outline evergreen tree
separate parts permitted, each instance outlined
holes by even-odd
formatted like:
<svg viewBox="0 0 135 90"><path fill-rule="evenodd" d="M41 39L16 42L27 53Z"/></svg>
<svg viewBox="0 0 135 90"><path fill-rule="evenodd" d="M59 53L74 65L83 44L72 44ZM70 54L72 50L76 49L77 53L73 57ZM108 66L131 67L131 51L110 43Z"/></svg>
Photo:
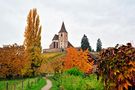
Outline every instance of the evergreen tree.
<svg viewBox="0 0 135 90"><path fill-rule="evenodd" d="M84 33L84 35L81 41L81 47L83 51L87 50L87 48L90 52L91 50L91 45L90 47L89 41L86 35Z"/></svg>
<svg viewBox="0 0 135 90"><path fill-rule="evenodd" d="M41 50L42 52L41 43L41 27L39 17L39 15L37 14L37 10L35 9L34 9L30 10L30 11L27 18L27 25L25 31L25 36L24 34L25 38L24 44L25 48L25 53L26 59L30 61L31 62L30 65L31 69L30 70L33 76L36 75L37 68L40 66L41 62Z"/></svg>
<svg viewBox="0 0 135 90"><path fill-rule="evenodd" d="M102 43L100 39L100 37L97 41L97 46L96 50L97 52L101 51L102 47Z"/></svg>

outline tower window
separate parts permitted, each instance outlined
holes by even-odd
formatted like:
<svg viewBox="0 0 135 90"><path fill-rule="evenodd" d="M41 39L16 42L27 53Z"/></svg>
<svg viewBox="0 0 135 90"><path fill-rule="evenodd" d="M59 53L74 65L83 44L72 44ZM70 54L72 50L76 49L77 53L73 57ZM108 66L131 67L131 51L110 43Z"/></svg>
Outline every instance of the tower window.
<svg viewBox="0 0 135 90"><path fill-rule="evenodd" d="M61 36L62 38L62 33Z"/></svg>

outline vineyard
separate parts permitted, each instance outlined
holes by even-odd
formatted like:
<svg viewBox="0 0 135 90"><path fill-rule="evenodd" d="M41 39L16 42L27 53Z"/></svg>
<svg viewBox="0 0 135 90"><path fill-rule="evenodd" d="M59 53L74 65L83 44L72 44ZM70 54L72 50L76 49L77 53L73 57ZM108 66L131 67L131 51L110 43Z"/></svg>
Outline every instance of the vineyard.
<svg viewBox="0 0 135 90"><path fill-rule="evenodd" d="M97 57L97 68L95 72L96 76L97 77L93 77L92 81L99 83L101 83L101 86L99 87L103 87L103 90L130 90L134 89L135 83L135 48L129 43L126 45L116 45L115 47L104 49L100 52L99 53L95 53ZM84 88L83 85L85 84L82 84L82 87L78 84L78 82L84 82L86 85L85 81L80 81L83 75L83 79L81 80L84 80L88 79L88 82L89 83L94 83L90 81L88 78L91 78L91 75L93 75L92 70L94 66L93 63L94 60L86 49L86 51L77 51L76 49L72 48L68 48L67 51L66 55L63 58L63 64L59 64L62 62L56 62L61 66L61 70L60 68L58 69L62 71L57 73L50 79L52 80L55 87L52 88L52 90L58 90L59 88L63 88L66 90L70 89L68 88L73 88L70 90L76 90L76 88ZM74 67L78 69L81 73L82 71L81 77L80 74L76 74L78 73L78 71L73 69ZM94 87L95 89L93 90L100 90L95 86ZM69 70L70 70L70 72L69 74L65 73ZM72 83L72 84L71 86L67 86L70 85L67 83ZM77 85L79 85L80 86L74 86L73 84ZM93 86L89 86L89 88L91 87ZM83 89L86 90L88 89ZM87 86L86 88L88 88ZM95 78L97 79L94 79ZM65 84L66 83L68 84Z"/></svg>
<svg viewBox="0 0 135 90"><path fill-rule="evenodd" d="M135 85L135 48L129 43L126 45L116 45L115 47L104 49L101 51L97 53L91 53L97 58L96 63L97 68L94 75L93 71L92 73L94 65L94 60L91 56L88 50L82 51L83 50L78 51L77 49L73 48L68 48L66 52L46 53L41 55L42 60L42 64L41 65L38 69L38 73L42 75L49 73L53 73L54 76L50 77L50 80L52 80L53 84L52 90L57 90L60 88L69 89L68 87L72 88L72 90L76 88L96 88L93 90L97 90L99 89L98 85L99 86L103 88L102 90L116 90L114 89L121 90L125 89L128 90L133 89ZM1 79L8 78L6 79L22 78L22 76L27 77L30 75L27 70L28 70L28 68L25 60L23 56L24 54L24 47L22 46L18 46L12 45L12 46L0 49L0 53L1 59L0 57L1 63L0 61L1 69L0 67L1 74L0 72ZM6 88L6 82L2 84L3 88ZM9 84L9 87L14 88L14 84ZM16 88L20 88L17 86L22 84L21 83L16 86ZM82 82L83 82L82 86L80 86L81 81ZM72 85L71 86L67 83L72 83ZM80 75L76 73L81 72ZM77 70L73 69L77 67ZM88 84L88 87L84 86ZM25 83L27 80L23 82ZM16 83L18 82L17 80ZM100 85L97 84L99 83ZM90 85L92 84L93 86Z"/></svg>
<svg viewBox="0 0 135 90"><path fill-rule="evenodd" d="M116 47L112 48L110 48L103 50L100 52L100 56L99 58L97 71L98 71L97 75L100 76L102 76L105 86L105 89L108 90L115 90L113 89L123 90L124 88L127 89L131 86L135 86L135 48L129 43L126 45L121 45L123 46L116 45Z"/></svg>

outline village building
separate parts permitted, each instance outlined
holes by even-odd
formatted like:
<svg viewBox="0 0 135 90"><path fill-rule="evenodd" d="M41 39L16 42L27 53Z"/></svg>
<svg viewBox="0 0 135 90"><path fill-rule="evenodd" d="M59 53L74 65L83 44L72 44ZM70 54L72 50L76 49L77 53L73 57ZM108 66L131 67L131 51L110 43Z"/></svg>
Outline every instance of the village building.
<svg viewBox="0 0 135 90"><path fill-rule="evenodd" d="M73 47L73 46L68 40L68 33L65 27L65 25L63 21L60 31L59 30L58 34L55 34L52 40L52 42L49 46L49 49L44 49L43 52L55 52L64 50L69 47Z"/></svg>

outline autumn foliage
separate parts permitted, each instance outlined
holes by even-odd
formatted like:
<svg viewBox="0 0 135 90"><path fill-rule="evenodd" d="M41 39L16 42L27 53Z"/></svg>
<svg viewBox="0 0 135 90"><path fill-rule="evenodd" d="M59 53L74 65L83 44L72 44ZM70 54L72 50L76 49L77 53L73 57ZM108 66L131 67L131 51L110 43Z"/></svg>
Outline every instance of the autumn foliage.
<svg viewBox="0 0 135 90"><path fill-rule="evenodd" d="M49 55L45 53L44 57L45 55L44 59L47 59L45 60L44 60L39 69L38 69L41 74L48 73L56 73L54 74L58 73L62 73L64 68L63 62L64 64L64 58L63 57L65 56L62 56L58 57L59 54L60 53L54 53L56 54L52 53L48 53L51 55ZM57 57L57 58L51 58L53 57ZM47 55L48 55L48 56L47 57ZM50 57L50 58L49 59L49 57Z"/></svg>
<svg viewBox="0 0 135 90"><path fill-rule="evenodd" d="M93 60L89 55L89 51L88 50L84 51L80 50L82 51L78 51L77 49L70 47L71 48L67 48L67 53L64 59L66 59L64 61L64 65L65 69L69 69L75 67L79 68L81 71L86 72L87 72L87 73L92 71L93 61Z"/></svg>
<svg viewBox="0 0 135 90"><path fill-rule="evenodd" d="M113 48L109 48L102 51L100 54L99 62L98 67L98 72L103 78L105 85L105 89L108 90L112 89L113 90L115 88L119 90L123 90L125 88L127 90L128 88L128 86L134 86L135 84L135 48L129 43L126 45L118 46L117 44L117 46Z"/></svg>
<svg viewBox="0 0 135 90"><path fill-rule="evenodd" d="M28 15L27 20L27 25L25 31L25 36L24 34L25 39L24 41L25 51L25 55L27 60L31 62L31 70L30 70L33 76L36 75L36 70L37 72L38 67L40 67L42 61L41 56L41 50L42 52L41 43L41 28L40 24L39 15L37 14L37 10L35 9L31 9Z"/></svg>
<svg viewBox="0 0 135 90"><path fill-rule="evenodd" d="M28 15L27 21L27 25L25 31L25 33L24 38L25 36L24 44L21 46L16 45L7 46L9 47L0 48L0 78L16 77L29 76L34 76L39 72L37 72L39 67L40 67L42 62L41 53L42 50L41 45L41 28L40 23L39 16L36 9L31 9Z"/></svg>
<svg viewBox="0 0 135 90"><path fill-rule="evenodd" d="M18 77L22 77L25 73L26 75L27 69L28 60L27 62L24 56L24 47L22 46L14 45L10 45L12 46L1 48L0 49L0 78L9 78Z"/></svg>

